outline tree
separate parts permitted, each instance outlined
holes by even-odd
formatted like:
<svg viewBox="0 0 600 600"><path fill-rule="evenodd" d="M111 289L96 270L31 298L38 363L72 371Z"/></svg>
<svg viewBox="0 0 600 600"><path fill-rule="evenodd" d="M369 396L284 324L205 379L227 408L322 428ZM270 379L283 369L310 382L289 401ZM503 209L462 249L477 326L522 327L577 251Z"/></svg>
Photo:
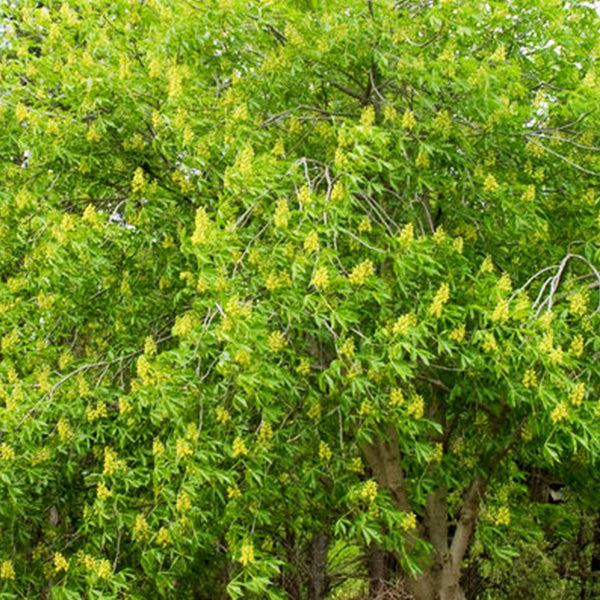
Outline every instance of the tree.
<svg viewBox="0 0 600 600"><path fill-rule="evenodd" d="M0 158L6 183L0 193L1 398L0 485L7 502L0 504L0 575L4 597L322 598L344 578L344 560L369 571L372 591L398 577L418 600L461 598L460 575L470 547L499 548L505 531L529 509L521 481L534 468L574 470L593 480L598 453L598 205L598 16L588 4L543 0L505 3L453 2L292 2L77 0L70 3L19 2L2 6L3 37Z"/></svg>

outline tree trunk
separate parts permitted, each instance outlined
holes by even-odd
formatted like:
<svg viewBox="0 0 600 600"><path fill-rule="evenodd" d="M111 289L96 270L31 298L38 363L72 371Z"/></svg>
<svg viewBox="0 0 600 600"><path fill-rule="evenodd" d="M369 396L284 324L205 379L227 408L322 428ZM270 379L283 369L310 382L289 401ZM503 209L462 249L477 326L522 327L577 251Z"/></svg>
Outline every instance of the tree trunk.
<svg viewBox="0 0 600 600"><path fill-rule="evenodd" d="M310 545L310 557L309 572L310 576L309 587L309 600L324 600L329 588L329 579L327 573L327 562L328 540L326 534L320 533L313 536Z"/></svg>

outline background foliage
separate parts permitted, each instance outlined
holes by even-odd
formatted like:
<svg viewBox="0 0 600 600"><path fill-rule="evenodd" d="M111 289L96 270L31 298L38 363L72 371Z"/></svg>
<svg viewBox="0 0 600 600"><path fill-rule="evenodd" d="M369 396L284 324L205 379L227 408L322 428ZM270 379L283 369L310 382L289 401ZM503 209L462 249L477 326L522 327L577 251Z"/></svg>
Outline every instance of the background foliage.
<svg viewBox="0 0 600 600"><path fill-rule="evenodd" d="M468 531L464 571L475 565L495 598L519 595L505 564L521 552L525 566L539 560L549 579L566 577L538 543L552 523L568 521L569 509L535 513L528 484L534 468L573 485L591 520L598 453L598 175L598 16L589 5L548 0L503 2L215 1L23 2L2 5L0 136L0 315L0 583L3 598L301 598L319 598L354 573L367 574L365 554L378 547L395 558L390 578L426 574L460 528L471 489L477 525ZM432 536L430 500L442 493L446 539ZM394 446L404 481L395 486L385 474L384 444ZM577 577L590 576L591 548ZM568 537L580 526L576 519L564 525Z"/></svg>

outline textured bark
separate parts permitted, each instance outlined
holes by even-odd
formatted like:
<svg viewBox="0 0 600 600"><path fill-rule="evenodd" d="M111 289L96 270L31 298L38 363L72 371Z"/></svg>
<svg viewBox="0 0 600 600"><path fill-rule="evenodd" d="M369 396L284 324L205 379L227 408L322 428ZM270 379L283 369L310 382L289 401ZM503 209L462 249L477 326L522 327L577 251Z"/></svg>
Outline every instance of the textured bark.
<svg viewBox="0 0 600 600"><path fill-rule="evenodd" d="M387 576L386 572L385 555L384 549L379 546L372 544L369 549L368 558L369 593L370 597L377 597L384 589Z"/></svg>
<svg viewBox="0 0 600 600"><path fill-rule="evenodd" d="M309 590L309 600L323 600L328 592L329 586L329 581L327 571L327 562L328 540L326 534L320 533L313 536L310 546L310 562L309 571L310 575Z"/></svg>

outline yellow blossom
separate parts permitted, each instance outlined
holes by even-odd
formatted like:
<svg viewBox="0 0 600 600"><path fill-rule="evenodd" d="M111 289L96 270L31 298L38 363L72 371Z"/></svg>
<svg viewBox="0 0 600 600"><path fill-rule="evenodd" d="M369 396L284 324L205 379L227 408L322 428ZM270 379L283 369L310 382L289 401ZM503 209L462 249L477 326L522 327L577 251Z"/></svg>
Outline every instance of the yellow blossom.
<svg viewBox="0 0 600 600"><path fill-rule="evenodd" d="M196 212L195 219L195 229L193 235L192 233L191 241L193 245L200 245L206 243L208 240L208 236L211 226L210 220L206 210L204 207L199 207Z"/></svg>
<svg viewBox="0 0 600 600"><path fill-rule="evenodd" d="M509 317L509 307L507 299L500 299L496 305L492 314L491 319L494 321L506 321Z"/></svg>
<svg viewBox="0 0 600 600"><path fill-rule="evenodd" d="M398 236L398 240L402 246L407 246L411 244L414 240L415 235L414 234L414 227L413 223L408 223L403 227Z"/></svg>
<svg viewBox="0 0 600 600"><path fill-rule="evenodd" d="M361 220L358 227L359 232L363 233L367 233L372 231L372 225L371 221L368 216L364 216Z"/></svg>
<svg viewBox="0 0 600 600"><path fill-rule="evenodd" d="M111 490L102 482L100 482L97 487L96 494L98 499L100 500L104 500L109 498L112 494Z"/></svg>
<svg viewBox="0 0 600 600"><path fill-rule="evenodd" d="M267 443L272 439L273 435L273 430L271 424L265 421L264 420L260 427L257 438L259 443Z"/></svg>
<svg viewBox="0 0 600 600"><path fill-rule="evenodd" d="M578 333L573 339L570 348L570 353L577 358L582 356L584 349L584 341L583 337Z"/></svg>
<svg viewBox="0 0 600 600"><path fill-rule="evenodd" d="M179 337L184 337L192 331L193 327L193 321L192 317L189 312L183 315L176 318L175 323L172 329L173 335Z"/></svg>
<svg viewBox="0 0 600 600"><path fill-rule="evenodd" d="M424 412L424 401L421 395L415 395L411 399L410 403L407 407L407 414L414 417L415 419L419 419L423 416Z"/></svg>
<svg viewBox="0 0 600 600"><path fill-rule="evenodd" d="M328 270L326 266L321 266L316 268L312 276L310 284L315 287L319 289L326 289L329 285L329 277Z"/></svg>
<svg viewBox="0 0 600 600"><path fill-rule="evenodd" d="M535 185L531 184L526 186L525 191L521 194L521 199L526 202L533 202L534 199L535 201L536 189Z"/></svg>
<svg viewBox="0 0 600 600"><path fill-rule="evenodd" d="M11 461L16 459L16 455L12 447L6 443L2 443L0 446L0 460L7 461Z"/></svg>
<svg viewBox="0 0 600 600"><path fill-rule="evenodd" d="M525 373L522 382L525 388L535 388L538 384L536 372L532 369L528 369Z"/></svg>
<svg viewBox="0 0 600 600"><path fill-rule="evenodd" d="M117 401L119 413L121 414L125 414L131 411L133 409L132 408L128 401L123 397L119 397L118 401Z"/></svg>
<svg viewBox="0 0 600 600"><path fill-rule="evenodd" d="M561 346L552 349L549 354L549 357L552 364L562 364L563 358L563 351Z"/></svg>
<svg viewBox="0 0 600 600"><path fill-rule="evenodd" d="M146 183L144 171L142 167L137 167L134 173L131 186L133 192L143 192L145 189L147 184Z"/></svg>
<svg viewBox="0 0 600 600"><path fill-rule="evenodd" d="M352 360L355 354L355 343L353 338L347 338L344 342L339 349L339 354L340 356L349 360Z"/></svg>
<svg viewBox="0 0 600 600"><path fill-rule="evenodd" d="M429 155L427 151L423 149L419 150L419 151L415 161L416 168L422 168L422 169L430 167L430 160Z"/></svg>
<svg viewBox="0 0 600 600"><path fill-rule="evenodd" d="M185 459L193 453L192 449L188 441L183 438L178 438L176 441L176 454L177 458L181 459Z"/></svg>
<svg viewBox="0 0 600 600"><path fill-rule="evenodd" d="M234 439L232 450L234 457L243 456L247 455L249 451L243 439L239 436Z"/></svg>
<svg viewBox="0 0 600 600"><path fill-rule="evenodd" d="M156 344L152 336L148 336L145 338L144 345L144 354L147 355L152 355L156 354L157 348Z"/></svg>
<svg viewBox="0 0 600 600"><path fill-rule="evenodd" d="M417 525L417 521L415 513L409 512L411 513L405 513L402 522L400 526L403 531L407 532L415 529Z"/></svg>
<svg viewBox="0 0 600 600"><path fill-rule="evenodd" d="M177 496L176 503L176 510L181 513L185 513L192 509L192 505L191 500L188 494L184 491L180 491Z"/></svg>
<svg viewBox="0 0 600 600"><path fill-rule="evenodd" d="M378 492L378 487L377 483L373 480L369 480L364 483L360 491L360 498L370 504L376 500Z"/></svg>
<svg viewBox="0 0 600 600"><path fill-rule="evenodd" d="M15 579L15 571L11 560L4 560L0 565L0 579Z"/></svg>
<svg viewBox="0 0 600 600"><path fill-rule="evenodd" d="M227 409L222 406L216 406L216 420L218 424L224 425L231 420L231 415Z"/></svg>
<svg viewBox="0 0 600 600"><path fill-rule="evenodd" d="M578 383L576 383L569 395L569 399L571 403L575 406L579 406L583 401L585 397L586 390L585 389L585 385L582 381Z"/></svg>
<svg viewBox="0 0 600 600"><path fill-rule="evenodd" d="M148 522L143 514L138 514L135 519L134 528L133 526L134 533L134 537L135 541L140 542L144 541L149 535L150 529Z"/></svg>
<svg viewBox="0 0 600 600"><path fill-rule="evenodd" d="M452 340L460 343L464 339L466 332L466 328L465 324L460 325L450 332L449 337Z"/></svg>
<svg viewBox="0 0 600 600"><path fill-rule="evenodd" d="M411 327L415 327L417 324L417 320L416 316L414 312L410 312L402 315L397 319L392 328L392 332L397 335L406 335L409 331Z"/></svg>
<svg viewBox="0 0 600 600"><path fill-rule="evenodd" d="M443 307L448 301L450 297L450 289L448 283L443 283L438 290L429 308L429 313L433 316L438 318L441 317Z"/></svg>
<svg viewBox="0 0 600 600"><path fill-rule="evenodd" d="M512 291L512 284L510 276L505 272L498 281L495 287L501 292L505 292L507 293Z"/></svg>
<svg viewBox="0 0 600 600"><path fill-rule="evenodd" d="M287 227L289 218L289 209L288 205L287 200L282 198L282 199L277 200L276 205L274 216L274 222L275 226L279 228L283 228Z"/></svg>
<svg viewBox="0 0 600 600"><path fill-rule="evenodd" d="M327 443L322 441L321 440L319 447L319 458L324 461L327 462L331 460L333 454L331 449Z"/></svg>
<svg viewBox="0 0 600 600"><path fill-rule="evenodd" d="M483 187L484 191L489 192L494 192L500 187L495 177L491 173L489 174L488 174L484 182Z"/></svg>
<svg viewBox="0 0 600 600"><path fill-rule="evenodd" d="M330 201L335 202L342 200L344 196L344 188L342 183L339 180L334 183L330 196Z"/></svg>
<svg viewBox="0 0 600 600"><path fill-rule="evenodd" d="M255 562L255 557L254 546L249 542L244 542L241 547L239 561L244 567Z"/></svg>
<svg viewBox="0 0 600 600"><path fill-rule="evenodd" d="M111 576L112 570L111 563L106 559L102 559L97 561L95 567L95 571L97 576L102 579L105 579Z"/></svg>
<svg viewBox="0 0 600 600"><path fill-rule="evenodd" d="M68 422L65 418L61 418L57 424L57 431L60 441L64 442L71 437L73 433L70 427Z"/></svg>
<svg viewBox="0 0 600 600"><path fill-rule="evenodd" d="M306 375L310 374L311 368L311 363L309 359L307 358L302 358L299 364L296 368L297 372L302 375Z"/></svg>
<svg viewBox="0 0 600 600"><path fill-rule="evenodd" d="M109 475L115 472L121 466L117 453L113 450L109 448L105 448L104 455L103 470L103 474Z"/></svg>
<svg viewBox="0 0 600 600"><path fill-rule="evenodd" d="M368 277L374 275L374 266L371 260L368 259L355 266L348 277L349 281L354 285L358 286L362 286L365 282Z"/></svg>
<svg viewBox="0 0 600 600"><path fill-rule="evenodd" d="M303 246L306 251L310 253L313 252L317 252L319 249L319 241L317 232L313 229L305 238Z"/></svg>
<svg viewBox="0 0 600 600"><path fill-rule="evenodd" d="M490 60L494 62L502 62L506 60L506 49L504 45L500 44L496 49L492 55L490 56Z"/></svg>
<svg viewBox="0 0 600 600"><path fill-rule="evenodd" d="M494 336L491 332L486 332L482 339L482 346L485 352L491 353L498 350L497 342Z"/></svg>
<svg viewBox="0 0 600 600"><path fill-rule="evenodd" d="M273 331L269 336L267 340L268 345L273 352L278 352L282 350L287 345L287 341L282 331Z"/></svg>
<svg viewBox="0 0 600 600"><path fill-rule="evenodd" d="M364 466L361 458L360 457L356 457L352 459L348 465L348 469L352 472L357 473L363 473L364 471Z"/></svg>
<svg viewBox="0 0 600 600"><path fill-rule="evenodd" d="M403 391L399 388L395 388L391 391L389 403L391 407L401 407L404 402L404 398Z"/></svg>
<svg viewBox="0 0 600 600"><path fill-rule="evenodd" d="M299 189L297 194L300 205L303 206L312 203L312 193L310 189L307 185L305 185Z"/></svg>
<svg viewBox="0 0 600 600"><path fill-rule="evenodd" d="M389 103L385 105L383 112L384 119L389 122L393 121L397 116L397 112L393 105Z"/></svg>
<svg viewBox="0 0 600 600"><path fill-rule="evenodd" d="M410 130L414 129L417 123L414 112L411 110L406 110L403 115L401 123L403 129Z"/></svg>
<svg viewBox="0 0 600 600"><path fill-rule="evenodd" d="M56 552L53 557L53 561L56 573L59 573L61 571L67 571L69 567L69 564L66 558L60 552Z"/></svg>
<svg viewBox="0 0 600 600"><path fill-rule="evenodd" d="M156 542L163 547L169 546L171 539L170 541L170 537L169 530L165 527L160 527L157 533Z"/></svg>
<svg viewBox="0 0 600 600"><path fill-rule="evenodd" d="M586 293L581 291L577 291L569 295L569 300L570 310L572 314L579 316L583 316L587 311L587 304L589 295Z"/></svg>
<svg viewBox="0 0 600 600"><path fill-rule="evenodd" d="M506 526L510 524L510 510L508 506L502 506L492 513L491 519L494 525L499 526Z"/></svg>
<svg viewBox="0 0 600 600"><path fill-rule="evenodd" d="M551 419L553 423L557 423L568 418L568 410L567 406L564 402L560 402L553 410L551 414Z"/></svg>

